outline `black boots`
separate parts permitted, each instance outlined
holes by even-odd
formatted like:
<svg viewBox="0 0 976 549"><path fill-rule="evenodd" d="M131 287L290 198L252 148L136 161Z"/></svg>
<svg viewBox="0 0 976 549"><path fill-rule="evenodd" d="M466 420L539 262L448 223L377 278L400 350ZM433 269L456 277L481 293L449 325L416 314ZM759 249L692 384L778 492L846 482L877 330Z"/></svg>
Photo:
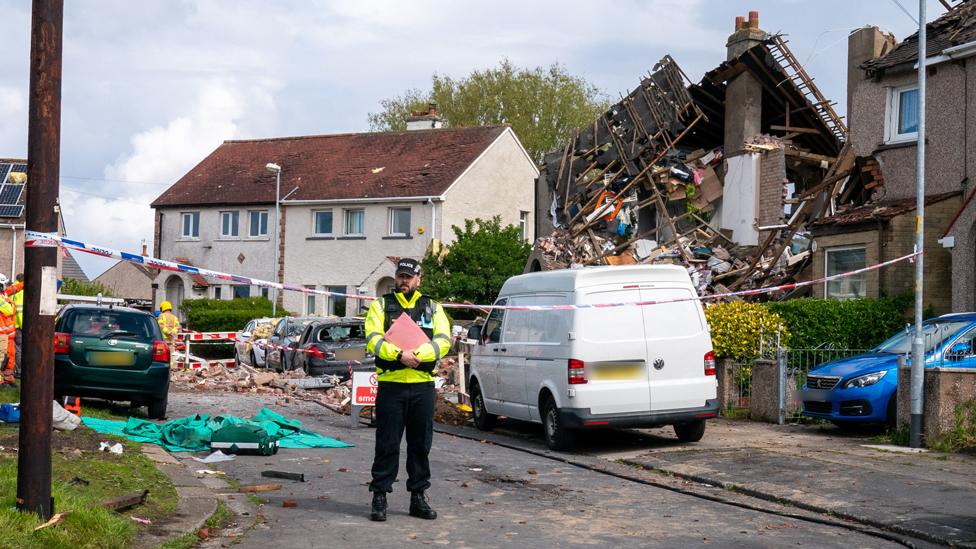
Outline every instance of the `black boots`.
<svg viewBox="0 0 976 549"><path fill-rule="evenodd" d="M386 521L387 517L387 500L386 493L380 492L374 492L371 507L370 520L375 521Z"/></svg>
<svg viewBox="0 0 976 549"><path fill-rule="evenodd" d="M424 519L431 520L436 519L437 513L430 507L425 492L412 492L409 513L412 516Z"/></svg>
<svg viewBox="0 0 976 549"><path fill-rule="evenodd" d="M409 511L410 515L416 517L429 520L436 519L437 513L430 506L424 492L414 492L411 496L411 501ZM380 492L374 492L371 507L370 520L375 521L387 521L387 500L386 493Z"/></svg>

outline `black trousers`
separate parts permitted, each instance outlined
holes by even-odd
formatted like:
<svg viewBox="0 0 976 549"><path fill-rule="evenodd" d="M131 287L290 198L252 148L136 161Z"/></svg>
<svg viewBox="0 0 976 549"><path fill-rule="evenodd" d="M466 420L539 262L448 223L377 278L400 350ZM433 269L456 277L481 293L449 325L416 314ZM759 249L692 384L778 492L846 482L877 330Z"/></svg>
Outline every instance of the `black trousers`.
<svg viewBox="0 0 976 549"><path fill-rule="evenodd" d="M372 480L369 487L371 492L391 492L398 473L401 438L406 430L407 450L406 466L408 477L406 487L411 492L426 491L430 486L430 469L428 457L432 442L432 427L435 402L434 383L407 383L379 382L375 406L376 426L375 454L372 469Z"/></svg>

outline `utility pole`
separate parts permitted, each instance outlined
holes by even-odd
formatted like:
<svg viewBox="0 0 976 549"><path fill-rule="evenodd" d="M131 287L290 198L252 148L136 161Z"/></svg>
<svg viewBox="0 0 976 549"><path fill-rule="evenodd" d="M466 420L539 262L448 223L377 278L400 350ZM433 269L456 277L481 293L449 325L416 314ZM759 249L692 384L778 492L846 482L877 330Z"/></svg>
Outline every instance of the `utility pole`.
<svg viewBox="0 0 976 549"><path fill-rule="evenodd" d="M921 434L923 407L923 394L925 358L924 339L922 327L923 317L923 267L924 255L916 255L915 260L915 289L914 334L912 344L912 357L910 381L910 447L918 449L921 445ZM919 0L918 33L918 120L916 174L916 210L917 216L915 238L915 253L923 252L924 238L925 172L925 126L926 62L926 0Z"/></svg>
<svg viewBox="0 0 976 549"><path fill-rule="evenodd" d="M25 252L25 286L23 340L23 363L16 503L19 510L36 513L46 520L53 514L53 501L51 497L51 441L53 386L53 343L58 247L28 247ZM26 230L50 233L57 233L59 180L62 58L63 19L63 0L33 0L30 62L28 147L28 175L30 184L26 200Z"/></svg>

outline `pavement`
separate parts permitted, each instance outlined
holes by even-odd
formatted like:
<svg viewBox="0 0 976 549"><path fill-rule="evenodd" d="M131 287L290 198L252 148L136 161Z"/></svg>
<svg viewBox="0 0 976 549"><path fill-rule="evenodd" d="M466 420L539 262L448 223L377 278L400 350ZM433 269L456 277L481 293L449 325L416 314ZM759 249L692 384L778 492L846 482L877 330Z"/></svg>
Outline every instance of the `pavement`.
<svg viewBox="0 0 976 549"><path fill-rule="evenodd" d="M542 448L537 427L523 424L504 425L497 433L483 434L469 427L438 427L430 457L434 477L430 501L440 516L433 522L407 516L409 496L403 489L403 472L390 498L390 515L386 524L368 521L368 482L373 450L373 429L351 429L349 420L315 404L301 401L283 402L268 397L232 394L173 393L169 396L171 418L194 413L252 415L264 406L302 421L307 428L357 445L353 448L301 450L283 449L273 456L238 456L234 461L205 466L225 472L232 481L243 485L281 483L283 488L244 498L227 488L213 491L244 509L255 498L254 523L234 530L233 544L238 547L389 547L435 545L462 547L674 547L679 546L766 547L800 546L845 547L931 546L920 540L905 541L878 529L644 468L643 463L671 456L691 458L694 453L718 450L739 438L713 423L703 445L679 446L672 436L638 431L606 432L585 437L580 453L558 455ZM260 476L267 469L304 473L306 482L271 479ZM184 454L176 454L177 459L192 468L200 468ZM228 541L210 540L214 547Z"/></svg>

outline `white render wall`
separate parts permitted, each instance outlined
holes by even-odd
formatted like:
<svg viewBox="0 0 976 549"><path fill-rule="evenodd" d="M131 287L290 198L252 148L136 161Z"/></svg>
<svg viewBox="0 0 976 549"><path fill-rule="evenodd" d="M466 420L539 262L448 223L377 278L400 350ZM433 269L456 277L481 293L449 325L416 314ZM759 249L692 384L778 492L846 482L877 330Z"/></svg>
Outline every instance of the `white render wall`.
<svg viewBox="0 0 976 549"><path fill-rule="evenodd" d="M391 256L422 258L428 246L431 205L418 201L414 202L360 203L351 202L315 205L287 205L285 240L285 263L284 280L289 283L324 290L329 286L344 286L347 293L356 294L361 282L369 295L377 294L377 283L385 277L393 278L394 264L385 258ZM410 233L408 237L394 237L389 235L390 206L411 208ZM344 237L344 209L362 208L365 212L363 237ZM331 209L333 213L333 237L314 236L313 211ZM306 296L295 292L285 292L284 308L297 314L312 314L306 307ZM315 297L315 314L326 314L326 296ZM347 303L347 314L355 314L355 308ZM420 226L424 227L424 234L417 234Z"/></svg>
<svg viewBox="0 0 976 549"><path fill-rule="evenodd" d="M188 258L194 266L259 279L274 280L274 204L268 205L165 208L158 209L162 214L160 237L161 259L173 261L176 257ZM248 238L249 210L265 210L269 210L267 237ZM183 239L182 234L182 212L200 211L199 239ZM239 211L239 238L222 238L220 212ZM165 290L166 283L174 273L162 271L153 282L157 284L156 302L166 299ZM187 298L214 297L214 287L207 288L206 295L191 290L190 278L183 274L184 284L184 294ZM224 284L221 291L221 298L230 299L233 295L232 285ZM249 290L252 296L261 295L260 288L254 286ZM238 260L243 254L243 261Z"/></svg>
<svg viewBox="0 0 976 549"><path fill-rule="evenodd" d="M535 180L539 172L519 144L513 132L509 129L501 135L456 183L448 190L443 208L437 213L444 232L438 232L438 236L447 244L455 238L451 226L463 227L466 219L480 218L486 219L500 214L503 225L519 225L519 215L521 211L528 212L526 238L529 243L534 242Z"/></svg>

